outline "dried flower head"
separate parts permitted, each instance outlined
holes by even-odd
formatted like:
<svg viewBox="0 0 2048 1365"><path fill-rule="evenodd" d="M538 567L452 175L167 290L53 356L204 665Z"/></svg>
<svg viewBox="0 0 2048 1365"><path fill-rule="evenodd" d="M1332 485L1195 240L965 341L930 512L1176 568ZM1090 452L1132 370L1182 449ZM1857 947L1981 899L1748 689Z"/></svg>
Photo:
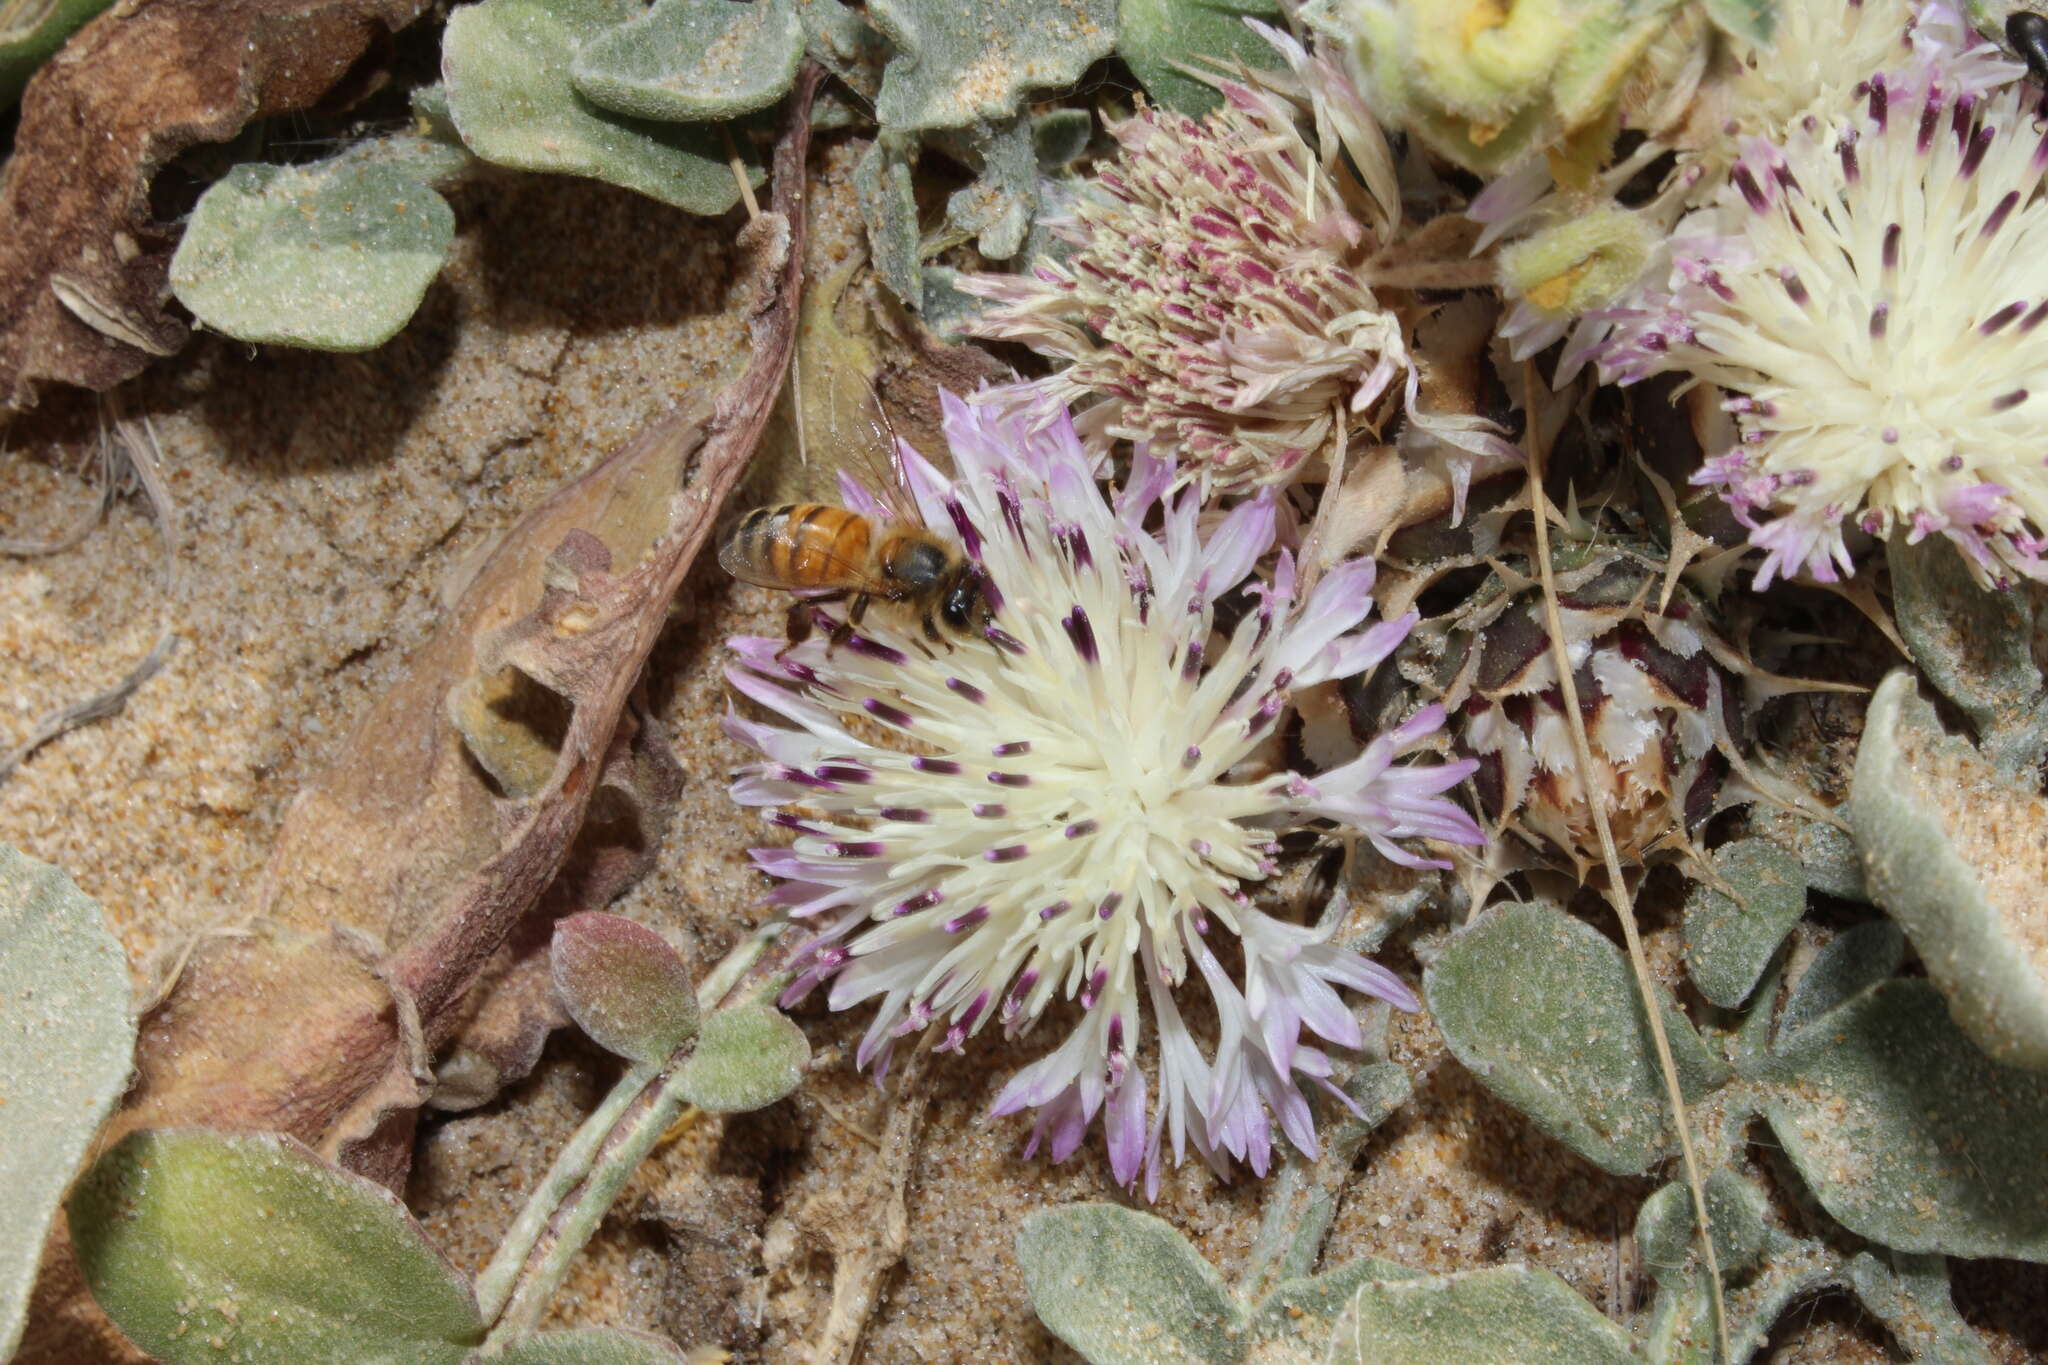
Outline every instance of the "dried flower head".
<svg viewBox="0 0 2048 1365"><path fill-rule="evenodd" d="M1070 363L1044 383L1046 391L1078 409L1077 424L1093 445L1115 438L1158 443L1179 452L1179 475L1215 491L1238 492L1291 481L1335 439L1338 423L1373 412L1411 365L1400 320L1382 305L1355 268L1378 247L1398 207L1376 202L1337 156L1322 157L1301 135L1295 105L1270 91L1222 79L1223 107L1200 119L1149 107L1112 128L1123 152L1076 201L1072 214L1049 225L1075 249L1062 260L1040 260L1030 274L972 276L961 287L996 304L971 330L985 337L1016 340ZM1361 106L1329 111L1333 126L1348 128L1366 117Z"/></svg>
<svg viewBox="0 0 2048 1365"><path fill-rule="evenodd" d="M1780 144L1751 140L1714 205L1682 223L1667 293L1623 318L1601 364L1623 381L1675 369L1722 386L1741 435L1737 446L1709 459L1693 481L1717 488L1766 554L1756 585L1803 570L1826 582L1853 570L1843 523L1880 536L1901 525L1913 541L1940 532L1962 549L1981 583L2005 585L2016 574L2041 579L2048 492L2039 433L2048 408L2048 197L2042 192L2048 142L2040 133L2040 91L2025 84L1969 94L1945 63L1926 62L1869 80L1862 112L1831 126L1809 117Z"/></svg>
<svg viewBox="0 0 2048 1365"><path fill-rule="evenodd" d="M937 1023L954 1050L993 1021L1016 1034L1061 1000L1077 1001L1081 1017L1061 1044L1008 1081L991 1112L1039 1111L1033 1139L1064 1159L1102 1110L1116 1178L1156 1186L1164 1131L1178 1160L1189 1143L1220 1172L1232 1156L1265 1171L1273 1121L1306 1153L1318 1145L1299 1082L1329 1076L1330 1058L1301 1031L1350 1047L1360 1033L1336 986L1414 1007L1413 995L1389 971L1254 906L1247 890L1274 872L1278 835L1326 819L1398 863L1421 864L1413 838L1477 842L1477 826L1440 796L1471 764L1398 765L1440 725L1441 710L1428 707L1329 772L1290 772L1277 737L1298 688L1370 669L1407 635L1413 616L1370 626L1372 564L1346 563L1298 594L1291 555L1282 550L1268 580L1252 573L1275 539L1274 500L1246 501L1204 533L1195 491L1168 496L1178 471L1142 454L1112 502L1067 418L947 399L944 426L959 473L950 482L906 450L911 490L928 525L953 527L990 578L991 628L935 650L878 611L836 654L814 637L785 653L776 639L738 638L732 686L789 725L731 717L729 732L767 758L743 773L732 794L796 835L792 846L754 852L791 914L824 921L800 960L791 999L827 981L833 1009L880 1002L856 1060L882 1069L896 1040ZM1174 1000L1193 968L1206 985L1219 1027L1214 1053L1205 1057ZM1149 1006L1159 1056L1157 1103L1137 1062ZM1219 626L1217 602L1228 595L1249 606L1234 626Z"/></svg>
<svg viewBox="0 0 2048 1365"><path fill-rule="evenodd" d="M1723 774L1722 752L1731 750L1741 727L1738 686L1721 662L1729 653L1703 620L1702 604L1681 588L1661 609L1657 604L1662 566L1655 554L1614 543L1564 542L1555 549L1560 615L1592 758L1590 771L1577 760L1540 593L1526 561L1510 559L1452 620L1424 627L1417 644L1439 640L1435 662L1459 747L1480 761L1473 785L1495 830L1515 833L1548 859L1568 861L1581 877L1602 858L1590 804L1602 803L1623 865L1640 866L1661 853L1686 850L1688 830L1711 813Z"/></svg>

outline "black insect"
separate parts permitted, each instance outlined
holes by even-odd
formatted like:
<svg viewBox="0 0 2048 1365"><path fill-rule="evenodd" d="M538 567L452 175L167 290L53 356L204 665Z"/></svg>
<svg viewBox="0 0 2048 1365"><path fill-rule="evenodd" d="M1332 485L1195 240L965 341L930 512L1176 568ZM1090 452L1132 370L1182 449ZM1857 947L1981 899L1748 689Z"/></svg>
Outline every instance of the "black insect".
<svg viewBox="0 0 2048 1365"><path fill-rule="evenodd" d="M2029 11L2016 11L2006 16L2005 31L2008 44L2026 63L2035 80L2048 84L2048 16Z"/></svg>

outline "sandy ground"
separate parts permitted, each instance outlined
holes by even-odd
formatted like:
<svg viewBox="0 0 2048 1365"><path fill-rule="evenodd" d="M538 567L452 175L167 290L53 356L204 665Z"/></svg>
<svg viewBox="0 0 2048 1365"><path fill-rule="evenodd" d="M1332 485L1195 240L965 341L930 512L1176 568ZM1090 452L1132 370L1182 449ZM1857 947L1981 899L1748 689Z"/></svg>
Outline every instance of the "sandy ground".
<svg viewBox="0 0 2048 1365"><path fill-rule="evenodd" d="M702 389L744 343L721 304L735 220L700 222L593 183L504 176L461 191L458 255L412 326L386 348L358 357L293 354L205 339L135 384L127 404L155 427L178 516L175 576L164 582L158 524L129 496L72 551L0 562L0 751L44 712L118 678L172 624L179 648L120 715L50 744L0 789L0 838L68 869L104 906L135 960L241 915L286 803L434 625L442 585L525 509L668 404ZM867 1239L878 1222L877 1145L891 1102L846 1060L862 1019L828 1017L814 1005L799 1013L819 1060L803 1093L761 1114L698 1124L658 1151L620 1203L558 1307L560 1320L650 1327L776 1365L797 1365L830 1300L833 1240ZM1397 1026L1392 1054L1413 1074L1417 1099L1371 1140L1337 1220L1330 1255L1374 1254L1435 1271L1523 1260L1550 1266L1601 1308L1641 1301L1627 1234L1650 1183L1606 1177L1490 1098L1420 1018ZM935 1058L925 1079L933 1098L909 1190L910 1242L865 1338L868 1362L1078 1361L1033 1319L1010 1245L1017 1223L1033 1209L1075 1200L1119 1198L1097 1145L1060 1167L1020 1160L1023 1120L980 1121L1001 1079L1031 1052L989 1040L967 1057ZM737 753L715 725L724 702L716 641L738 629L771 629L779 605L704 568L693 577L650 670L658 710L688 778L657 869L619 905L713 962L761 912L743 853L756 828L722 793ZM427 1125L409 1196L431 1232L462 1266L479 1266L547 1159L609 1083L611 1061L563 1035L533 1077L484 1110ZM49 536L92 503L80 474L102 420L92 401L59 394L0 436L0 535ZM1166 1180L1159 1208L1229 1275L1242 1261L1257 1221L1259 1187L1186 1168ZM1992 1328L2005 1360L2042 1358L2017 1302L2043 1298L2037 1271L1967 1270L1970 1316ZM1799 1311L1779 1334L1778 1360L1882 1360L1882 1335L1847 1306ZM847 147L822 154L821 253L845 250Z"/></svg>

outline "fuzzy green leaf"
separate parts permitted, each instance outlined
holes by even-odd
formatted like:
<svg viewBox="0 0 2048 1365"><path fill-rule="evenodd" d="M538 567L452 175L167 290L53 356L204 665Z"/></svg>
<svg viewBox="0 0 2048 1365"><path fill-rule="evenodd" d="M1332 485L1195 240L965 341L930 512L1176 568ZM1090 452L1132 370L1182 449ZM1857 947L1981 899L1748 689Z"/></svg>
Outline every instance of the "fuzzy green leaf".
<svg viewBox="0 0 2048 1365"><path fill-rule="evenodd" d="M1846 930L1820 949L1793 987L1778 1020L1778 1035L1785 1039L1861 992L1894 975L1904 960L1905 940L1903 931L1891 920L1873 920Z"/></svg>
<svg viewBox="0 0 2048 1365"><path fill-rule="evenodd" d="M1281 1282L1253 1311L1244 1334L1247 1359L1266 1365L1321 1362L1328 1353L1338 1321L1361 1285L1371 1281L1422 1277L1422 1272L1372 1257L1361 1257L1319 1275Z"/></svg>
<svg viewBox="0 0 2048 1365"><path fill-rule="evenodd" d="M977 126L964 134L940 135L947 150L977 170L977 180L948 197L947 224L960 233L977 235L977 249L988 259L1001 260L1015 256L1023 245L1037 206L1038 160L1030 121L1020 118Z"/></svg>
<svg viewBox="0 0 2048 1365"><path fill-rule="evenodd" d="M1974 1331L1957 1313L1952 1302L1947 1262L1940 1256L1859 1253L1848 1265L1848 1280L1863 1305L1881 1320L1914 1360L1939 1365L1991 1365L1994 1358Z"/></svg>
<svg viewBox="0 0 2048 1365"><path fill-rule="evenodd" d="M738 189L717 133L700 126L648 122L610 113L587 101L573 86L572 61L579 47L641 12L630 0L486 0L453 11L443 38L443 71L450 115L470 149L486 160L513 168L585 176L632 189L695 214L718 215L738 202Z"/></svg>
<svg viewBox="0 0 2048 1365"><path fill-rule="evenodd" d="M1821 820L1810 819L1791 811L1756 809L1752 811L1752 829L1790 852L1799 865L1808 888L1847 900L1867 903L1870 899L1864 878L1862 858L1851 831ZM1851 807L1845 802L1835 808L1834 815L1845 823L1851 819Z"/></svg>
<svg viewBox="0 0 2048 1365"><path fill-rule="evenodd" d="M1538 1359L1550 1365L1626 1365L1636 1359L1627 1334L1595 1310L1555 1274L1544 1269L1513 1265L1447 1276L1380 1280L1363 1284L1339 1321L1327 1359L1329 1365L1495 1365L1521 1365Z"/></svg>
<svg viewBox="0 0 2048 1365"><path fill-rule="evenodd" d="M689 1358L669 1339L646 1333L614 1328L587 1328L539 1333L523 1338L489 1360L495 1365L683 1365Z"/></svg>
<svg viewBox="0 0 2048 1365"><path fill-rule="evenodd" d="M2031 595L2024 591L1990 592L1974 581L1959 549L1944 537L1931 537L1909 546L1901 534L1888 543L1887 556L1895 593L1895 619L1916 663L1931 684L1957 704L1977 729L1988 758L2007 773L2032 773L2048 755L2048 696L2032 649L2034 618Z"/></svg>
<svg viewBox="0 0 2048 1365"><path fill-rule="evenodd" d="M1275 0L1122 0L1118 51L1155 101L1176 111L1198 116L1220 105L1218 88L1183 69L1212 70L1204 58L1241 60L1254 68L1277 69L1282 63L1275 49L1243 22L1249 16L1278 24L1281 11Z"/></svg>
<svg viewBox="0 0 2048 1365"><path fill-rule="evenodd" d="M1783 1148L1829 1213L1854 1233L1898 1250L2048 1261L2048 1186L2040 1178L2042 1132L2048 1132L2048 1077L1991 1062L1955 1025L1936 990L1925 980L1895 979L1868 990L1784 1041L1759 1074L1773 1086L1762 1107Z"/></svg>
<svg viewBox="0 0 2048 1365"><path fill-rule="evenodd" d="M105 926L101 910L64 872L0 844L0 1148L8 1177L0 1185L0 1360L10 1356L19 1341L46 1234L92 1139L127 1085L136 1031L129 1004L129 981L122 949Z"/></svg>
<svg viewBox="0 0 2048 1365"><path fill-rule="evenodd" d="M1882 683L1870 702L1852 781L1853 817L1871 891L1906 931L1962 1028L1994 1058L2009 1064L2048 1069L2048 846L2048 802L2032 787L2009 783L1964 740L1947 735L1908 671L1898 670Z"/></svg>
<svg viewBox="0 0 2048 1365"><path fill-rule="evenodd" d="M1748 998L1782 940L1802 915L1805 905L1805 880L1799 864L1789 853L1762 839L1744 839L1716 851L1712 859L1713 870L1740 900L1700 882L1694 886L1684 909L1684 931L1688 969L1706 999L1723 1008L1737 1008Z"/></svg>
<svg viewBox="0 0 2048 1365"><path fill-rule="evenodd" d="M13 6L13 15L0 22L0 112L14 104L32 74L59 49L72 33L109 6L112 0L51 0L45 5Z"/></svg>
<svg viewBox="0 0 2048 1365"><path fill-rule="evenodd" d="M649 10L583 44L571 66L575 89L599 105L629 116L660 121L714 121L765 108L788 92L804 50L804 35L793 0L658 0Z"/></svg>
<svg viewBox="0 0 2048 1365"><path fill-rule="evenodd" d="M698 1004L689 968L680 955L656 931L620 916L588 911L565 918L556 925L550 958L554 989L576 1023L595 1043L631 1061L650 1064L662 1062L698 1032Z"/></svg>
<svg viewBox="0 0 2048 1365"><path fill-rule="evenodd" d="M1085 152L1094 135L1094 118L1088 109L1062 107L1032 116L1030 123L1034 155L1040 170L1049 173L1069 166Z"/></svg>
<svg viewBox="0 0 2048 1365"><path fill-rule="evenodd" d="M751 1002L716 1011L705 1018L698 1043L677 1079L688 1101L709 1112L732 1113L760 1109L785 1097L799 1084L811 1053L802 1031L782 1013L763 1002Z"/></svg>
<svg viewBox="0 0 2048 1365"><path fill-rule="evenodd" d="M402 161L347 157L303 168L257 164L238 165L203 194L170 265L170 283L179 300L207 327L241 340L337 351L363 351L388 341L410 319L445 260L455 231L452 209Z"/></svg>
<svg viewBox="0 0 2048 1365"><path fill-rule="evenodd" d="M1709 1172L1705 1184L1708 1212L1714 1231L1717 1262L1724 1275L1737 1274L1757 1264L1765 1241L1763 1195L1734 1171L1723 1168ZM1640 1208L1635 1231L1642 1261L1659 1283L1669 1288L1677 1285L1692 1265L1697 1229L1690 1193L1682 1183L1673 1182L1660 1188Z"/></svg>
<svg viewBox="0 0 2048 1365"><path fill-rule="evenodd" d="M956 0L872 0L867 9L872 22L899 50L887 65L875 107L884 130L911 131L965 127L978 121L1004 119L1016 113L1028 92L1069 86L1116 45L1118 16L1116 0L1015 0L995 6L960 3Z"/></svg>
<svg viewBox="0 0 2048 1365"><path fill-rule="evenodd" d="M1242 1315L1214 1268L1170 1225L1155 1216L1111 1204L1084 1204L1042 1211L1027 1218L1017 1237L1017 1250L1035 1310L1046 1326L1095 1365L1219 1365L1240 1360Z"/></svg>
<svg viewBox="0 0 2048 1365"><path fill-rule="evenodd" d="M906 304L915 308L923 298L922 244L917 206L913 191L909 150L887 135L870 144L854 167L853 185L876 268L885 284Z"/></svg>
<svg viewBox="0 0 2048 1365"><path fill-rule="evenodd" d="M1454 937L1424 976L1427 1002L1454 1055L1492 1091L1530 1116L1540 1127L1604 1169L1617 1174L1641 1174L1672 1146L1653 1043L1623 954L1596 930L1547 904L1525 903L1491 908ZM1682 1087L1692 1097L1721 1082L1726 1073L1671 1001L1658 993Z"/></svg>
<svg viewBox="0 0 2048 1365"><path fill-rule="evenodd" d="M129 1338L168 1365L240 1359L311 1365L458 1365L485 1331L467 1282L431 1247L400 1201L380 1186L328 1166L297 1142L281 1135L158 1129L133 1133L102 1155L68 1200L69 1226L82 1271L99 1306Z"/></svg>

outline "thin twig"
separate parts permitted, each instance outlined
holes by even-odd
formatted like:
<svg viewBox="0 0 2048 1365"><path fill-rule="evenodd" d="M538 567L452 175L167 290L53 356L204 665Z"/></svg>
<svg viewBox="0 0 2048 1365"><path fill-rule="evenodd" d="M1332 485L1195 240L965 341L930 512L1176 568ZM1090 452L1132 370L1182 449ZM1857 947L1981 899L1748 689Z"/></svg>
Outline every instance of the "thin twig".
<svg viewBox="0 0 2048 1365"><path fill-rule="evenodd" d="M1536 551L1553 663L1589 809L1601 846L1607 877L1607 894L1619 920L1651 1033L1679 1142L1683 1168L1702 1238L1720 1361L1732 1361L1725 1299L1704 1191L1676 1067L1604 804L1592 794L1593 759L1583 720L1557 598L1554 567L1549 552L1548 519L1552 510L1543 485L1545 452L1538 433L1537 378L1533 362L1524 366L1525 397L1528 425L1528 476L1535 527Z"/></svg>
<svg viewBox="0 0 2048 1365"><path fill-rule="evenodd" d="M164 591L168 599L174 592L179 533L177 510L159 468L160 447L147 417L135 421L120 415L117 401L109 400L116 412L112 444L120 454L102 453L103 499L96 512L67 538L44 546L22 547L13 542L0 543L0 550L9 553L57 553L71 546L96 524L111 494L121 463L133 470L155 514L162 546ZM110 687L87 698L55 708L37 720L22 743L0 755L0 782L4 782L24 761L44 745L70 731L120 712L131 695L159 671L177 644L175 629L166 626L144 658ZM103 429L103 453L108 451Z"/></svg>
<svg viewBox="0 0 2048 1365"><path fill-rule="evenodd" d="M98 497L73 526L49 541L37 541L24 538L0 536L0 555L24 558L48 557L68 551L84 540L101 522L111 505L116 482L115 459L103 425L94 462L97 466L100 484Z"/></svg>

